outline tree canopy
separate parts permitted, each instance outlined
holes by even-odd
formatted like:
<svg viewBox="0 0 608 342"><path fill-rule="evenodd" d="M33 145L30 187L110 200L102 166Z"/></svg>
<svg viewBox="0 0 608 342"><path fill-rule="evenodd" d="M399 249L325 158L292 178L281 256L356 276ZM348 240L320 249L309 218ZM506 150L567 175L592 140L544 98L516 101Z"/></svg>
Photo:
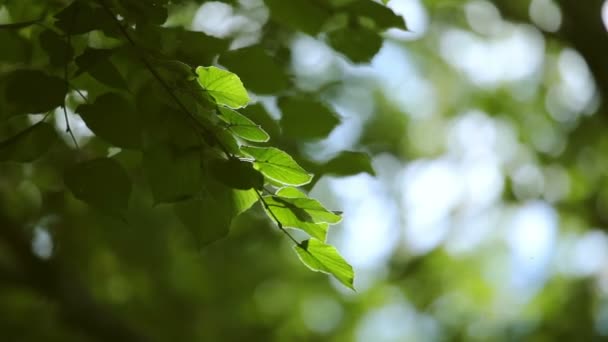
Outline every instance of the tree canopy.
<svg viewBox="0 0 608 342"><path fill-rule="evenodd" d="M192 0L0 0L0 289L1 339L11 341L237 341L241 340L288 341L512 340L597 339L605 335L605 267L608 257L604 149L606 75L607 33L600 14L603 1L593 0L583 7L574 0L493 1L253 0L198 1Z"/></svg>

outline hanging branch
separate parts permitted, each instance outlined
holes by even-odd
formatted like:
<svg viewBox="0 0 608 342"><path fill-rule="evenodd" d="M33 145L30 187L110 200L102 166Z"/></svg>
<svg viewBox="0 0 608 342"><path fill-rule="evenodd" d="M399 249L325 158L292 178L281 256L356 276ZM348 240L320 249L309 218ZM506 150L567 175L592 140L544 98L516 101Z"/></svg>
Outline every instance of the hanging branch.
<svg viewBox="0 0 608 342"><path fill-rule="evenodd" d="M71 42L71 33L72 27L77 15L77 11L74 11L71 18L69 26L66 33L66 47L65 52L64 75L64 80L66 88L66 92L70 88L69 79L69 64L71 60L71 51L72 47ZM66 125L66 131L70 136L76 148L79 149L79 146L71 128L68 116L65 97L64 98L64 102L62 107L65 121Z"/></svg>
<svg viewBox="0 0 608 342"><path fill-rule="evenodd" d="M140 50L135 42L112 11L105 2L104 0L97 0L97 1L107 13L111 17L112 21L116 24L122 34L125 38L138 54L140 59L146 68L150 73L164 89L174 101L193 123L195 126L200 128L205 134L204 138L211 146L211 141L215 142L228 157L231 157L231 154L218 138L207 128L198 122L195 115L190 112L180 99L176 95L173 90L146 58Z"/></svg>

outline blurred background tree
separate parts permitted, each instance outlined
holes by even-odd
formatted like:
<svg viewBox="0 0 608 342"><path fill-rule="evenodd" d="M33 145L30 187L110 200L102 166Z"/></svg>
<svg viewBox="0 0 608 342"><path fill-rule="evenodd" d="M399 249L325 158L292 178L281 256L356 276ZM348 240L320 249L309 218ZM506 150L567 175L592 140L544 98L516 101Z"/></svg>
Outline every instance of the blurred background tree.
<svg viewBox="0 0 608 342"><path fill-rule="evenodd" d="M548 0L390 0L385 8L374 2L356 0L108 1L143 52L174 88L182 85L185 66L217 64L239 75L253 101L242 113L262 126L275 145L288 152L316 177L305 188L330 208L344 211L344 220L327 237L354 267L356 294L332 279L308 271L295 257L289 240L279 233L258 203L233 221L229 236L202 248L200 233L183 226L168 205L155 205L145 177L152 171L170 186L159 193L179 196L162 162L143 169L131 133L146 129L153 137L180 136L187 146L188 128L166 122L141 128L129 113L156 116L163 105L154 83L123 35L95 1L0 0L0 317L1 341L256 341L584 341L603 340L608 334L608 207L606 109L603 101L608 90L608 6L604 1ZM109 156L127 170L134 190L125 217L107 214L127 209L120 203L125 187L109 181L98 184L109 196L100 209L87 206L65 188L79 177L63 177L70 165L99 156ZM108 90L132 100L138 111L123 110L120 97L100 100ZM107 119L91 121L102 102ZM16 135L33 126L36 134ZM345 151L368 152L373 170L364 155ZM204 209L206 224L214 212ZM88 100L96 105L80 111Z"/></svg>

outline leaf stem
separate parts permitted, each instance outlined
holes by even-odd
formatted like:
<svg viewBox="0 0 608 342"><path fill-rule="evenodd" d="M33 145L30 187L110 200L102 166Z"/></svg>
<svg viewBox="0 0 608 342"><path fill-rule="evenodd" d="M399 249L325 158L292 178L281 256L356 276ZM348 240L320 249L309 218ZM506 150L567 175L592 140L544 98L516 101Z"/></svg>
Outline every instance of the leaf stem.
<svg viewBox="0 0 608 342"><path fill-rule="evenodd" d="M64 79L66 90L66 95L67 97L67 92L70 87L69 80L69 64L71 60L71 32L72 26L76 18L77 9L72 15L70 26L67 31L65 55L64 74ZM64 100L62 108L64 114L64 118L66 125L66 131L70 136L76 148L80 149L74 134L71 128L66 107L66 101L64 96Z"/></svg>
<svg viewBox="0 0 608 342"><path fill-rule="evenodd" d="M285 229L280 221L274 213L270 208L270 207L258 190L255 190L256 193L259 199L266 210L270 215L271 217L275 222L279 229L291 239L297 246L301 246L301 243L299 242Z"/></svg>

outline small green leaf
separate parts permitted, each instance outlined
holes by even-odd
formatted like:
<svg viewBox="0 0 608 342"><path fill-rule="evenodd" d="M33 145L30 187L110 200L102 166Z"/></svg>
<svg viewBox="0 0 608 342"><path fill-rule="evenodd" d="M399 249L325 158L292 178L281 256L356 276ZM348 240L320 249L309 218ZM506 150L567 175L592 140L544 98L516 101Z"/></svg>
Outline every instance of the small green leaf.
<svg viewBox="0 0 608 342"><path fill-rule="evenodd" d="M214 177L231 188L244 190L255 189L261 190L264 185L264 177L260 172L254 169L252 163L235 159L229 159L227 160L216 160L211 164L210 169Z"/></svg>
<svg viewBox="0 0 608 342"><path fill-rule="evenodd" d="M136 116L136 112L134 106L122 96L115 93L107 93L98 97L93 104L84 104L77 107L76 112L79 113L86 124L97 136L106 141L119 147L128 148L138 148L141 144L141 130Z"/></svg>
<svg viewBox="0 0 608 342"><path fill-rule="evenodd" d="M274 213L277 210L284 210L291 211L298 220L305 222L334 224L339 223L342 219L340 215L326 209L317 200L306 197L283 197L276 195L274 196L265 196L267 204Z"/></svg>
<svg viewBox="0 0 608 342"><path fill-rule="evenodd" d="M349 265L339 253L335 247L324 243L316 239L312 238L302 242L294 247L294 249L303 263L313 271L321 272L332 275L344 285L354 291L353 281L354 283L354 272L351 265Z"/></svg>
<svg viewBox="0 0 608 342"><path fill-rule="evenodd" d="M219 183L212 180L207 180L201 193L195 198L185 201L179 202L174 204L174 209L177 216L180 220L195 236L201 247L228 235L231 222L234 218L252 206L258 199L255 190L242 191L240 190L233 190Z"/></svg>
<svg viewBox="0 0 608 342"><path fill-rule="evenodd" d="M359 26L351 28L352 27L343 28L333 31L328 34L329 43L333 48L347 57L354 63L368 63L375 56L382 46L383 39L377 32L365 27Z"/></svg>
<svg viewBox="0 0 608 342"><path fill-rule="evenodd" d="M277 182L288 185L299 186L310 182L312 176L296 163L290 155L283 151L273 147L260 147L242 146L241 150L255 159L254 167L267 177Z"/></svg>
<svg viewBox="0 0 608 342"><path fill-rule="evenodd" d="M325 138L336 126L340 122L339 118L334 111L329 108L324 104L307 97L284 97L279 99L278 104L282 112L281 125L283 129L283 134L290 137L306 139Z"/></svg>
<svg viewBox="0 0 608 342"><path fill-rule="evenodd" d="M376 28L380 30L384 30L390 28L396 28L406 30L406 25L403 17L397 14L391 9L372 0L356 0L346 5L346 10L357 16L365 17L373 20Z"/></svg>
<svg viewBox="0 0 608 342"><path fill-rule="evenodd" d="M312 237L320 240L325 241L327 234L329 224L324 222L318 223L311 222L311 216L304 210L296 207L286 202L280 202L276 200L271 196L265 196L264 199L269 208L263 207L267 211L269 210L273 213L268 213L269 217L278 219L282 226L286 228L290 228L299 229L305 232Z"/></svg>
<svg viewBox="0 0 608 342"><path fill-rule="evenodd" d="M370 158L368 154L363 152L345 151L327 162L320 168L320 172L324 174L330 174L344 176L353 175L364 172L374 176L375 172L371 164Z"/></svg>
<svg viewBox="0 0 608 342"><path fill-rule="evenodd" d="M126 82L118 70L111 61L110 57L116 52L112 49L97 49L88 47L81 55L77 57L75 61L79 68L76 75L86 72L98 81L110 87L121 89L126 89L127 85Z"/></svg>
<svg viewBox="0 0 608 342"><path fill-rule="evenodd" d="M216 56L227 49L229 45L229 40L224 40L209 36L201 32L186 31L180 28L163 28L166 30L175 30L177 34L177 47L175 53L175 57L184 62L192 65L207 64L211 64Z"/></svg>
<svg viewBox="0 0 608 342"><path fill-rule="evenodd" d="M121 165L115 160L108 158L99 158L74 165L67 170L64 175L64 181L66 186L73 193L75 197L109 214L114 215L123 216L127 209L132 186L128 175Z"/></svg>
<svg viewBox="0 0 608 342"><path fill-rule="evenodd" d="M58 77L50 76L38 70L17 70L9 74L6 83L5 97L10 113L17 114L33 114L44 113L63 105L65 96L67 89L65 81Z"/></svg>
<svg viewBox="0 0 608 342"><path fill-rule="evenodd" d="M303 0L292 0L288 1L282 0L264 0L270 11L270 13L273 20L285 26L308 34L313 36L320 32L324 23L330 16L330 12L320 4L315 1Z"/></svg>
<svg viewBox="0 0 608 342"><path fill-rule="evenodd" d="M69 6L65 7L62 11L55 15L56 20L55 25L64 32L72 34L81 34L99 29L105 32L111 32L116 30L115 25L111 20L111 18L101 7L82 1L72 1Z"/></svg>
<svg viewBox="0 0 608 342"><path fill-rule="evenodd" d="M196 72L198 76L198 83L216 100L218 104L227 106L231 108L238 108L246 106L249 101L249 97L245 88L237 75L228 71L215 67L212 66L208 67L197 67Z"/></svg>
<svg viewBox="0 0 608 342"><path fill-rule="evenodd" d="M228 108L221 107L220 110L222 119L228 124L228 128L236 135L243 139L255 142L265 142L269 140L269 136L261 127L245 116L235 111Z"/></svg>
<svg viewBox="0 0 608 342"><path fill-rule="evenodd" d="M143 167L156 204L163 203L180 201L190 198L200 191L202 184L201 178L200 155L198 149L180 150L168 145L160 144L152 147L145 150L143 156Z"/></svg>
<svg viewBox="0 0 608 342"><path fill-rule="evenodd" d="M73 48L69 45L67 43L66 39L54 31L50 29L46 29L41 32L39 36L40 46L47 52L49 59L50 64L57 66L63 66L71 61L73 52Z"/></svg>
<svg viewBox="0 0 608 342"><path fill-rule="evenodd" d="M56 133L52 126L43 122L39 122L12 137L0 142L0 161L30 162L38 158L48 150L56 140Z"/></svg>
<svg viewBox="0 0 608 342"><path fill-rule="evenodd" d="M230 202L229 195L225 195L214 193L206 192L199 197L180 202L174 204L174 210L181 223L189 229L198 241L198 244L202 247L211 243L228 235L232 217L232 214L229 206Z"/></svg>

